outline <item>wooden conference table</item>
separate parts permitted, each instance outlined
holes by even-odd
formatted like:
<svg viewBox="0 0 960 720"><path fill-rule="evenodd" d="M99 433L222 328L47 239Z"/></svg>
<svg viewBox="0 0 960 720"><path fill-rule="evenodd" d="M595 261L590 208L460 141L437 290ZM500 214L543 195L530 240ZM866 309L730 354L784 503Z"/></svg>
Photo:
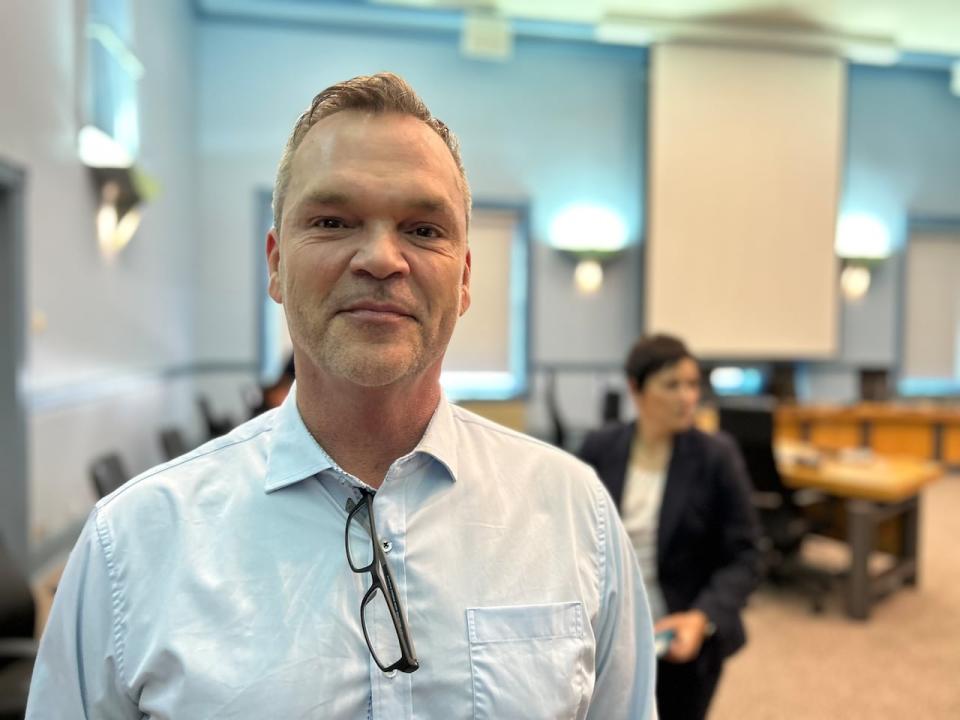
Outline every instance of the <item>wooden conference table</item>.
<svg viewBox="0 0 960 720"><path fill-rule="evenodd" d="M825 449L853 448L866 446L881 454L910 456L918 459L935 460L946 465L960 467L960 404L947 405L872 403L861 403L853 406L780 404L776 409L775 424L777 440L786 439L803 440Z"/></svg>
<svg viewBox="0 0 960 720"><path fill-rule="evenodd" d="M925 486L943 476L940 464L908 457L876 455L868 451L846 451L831 455L818 453L805 444L781 440L776 444L779 470L785 484L796 489L815 489L845 502L847 539L850 548L851 562L846 602L848 616L858 619L868 619L872 603L892 588L902 585L916 585L918 577L918 540L920 525L920 493ZM869 557L874 548L879 524L892 518L899 518L899 540L896 544L894 565L880 574L870 574Z"/></svg>

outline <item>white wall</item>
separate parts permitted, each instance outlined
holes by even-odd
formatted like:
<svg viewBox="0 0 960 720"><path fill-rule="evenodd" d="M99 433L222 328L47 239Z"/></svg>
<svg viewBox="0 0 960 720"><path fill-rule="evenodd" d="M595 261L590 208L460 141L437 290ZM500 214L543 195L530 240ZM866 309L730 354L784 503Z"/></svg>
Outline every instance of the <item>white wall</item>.
<svg viewBox="0 0 960 720"><path fill-rule="evenodd" d="M844 302L841 311L841 349L836 366L811 367L808 373L812 393L807 399L838 401L836 375L846 371L845 387L857 388L857 367L896 367L900 362L903 328L897 327L904 291L901 281L911 218L940 218L955 223L960 216L960 104L960 100L949 92L949 71L898 67L888 68L853 66L849 71L847 151L842 211L870 214L886 226L897 251L895 255L872 270L873 280L867 296L857 302Z"/></svg>
<svg viewBox="0 0 960 720"><path fill-rule="evenodd" d="M156 426L167 419L189 418L184 402L170 404L180 391L156 391L156 383L166 384L161 371L193 360L192 312L198 253L194 228L194 147L193 24L189 0L158 3L135 0L136 51L147 71L140 85L142 167L162 183L162 195L145 210L142 226L127 250L111 264L98 254L94 231L94 191L76 153L78 86L83 30L74 0L37 0L0 3L0 93L5 107L0 116L0 156L27 172L26 244L27 312L45 316L46 329L31 332L27 340L26 399L32 414L28 417L32 543L36 548L83 517L93 501L85 468L95 452L110 447L124 451L131 471L139 471L160 457L149 449ZM115 386L113 380L146 371L148 379Z"/></svg>

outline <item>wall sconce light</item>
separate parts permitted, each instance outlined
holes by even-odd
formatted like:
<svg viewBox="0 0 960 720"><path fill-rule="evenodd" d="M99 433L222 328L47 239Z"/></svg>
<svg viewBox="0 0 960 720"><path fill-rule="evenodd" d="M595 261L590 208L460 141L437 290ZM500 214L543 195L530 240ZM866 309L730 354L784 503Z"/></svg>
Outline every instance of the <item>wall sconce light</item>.
<svg viewBox="0 0 960 720"><path fill-rule="evenodd" d="M133 168L100 168L90 168L97 194L98 206L96 217L97 236L101 254L108 260L115 258L129 243L139 226L141 218L140 205L145 198Z"/></svg>
<svg viewBox="0 0 960 720"><path fill-rule="evenodd" d="M841 288L844 297L847 301L854 302L858 302L864 298L868 291L871 283L871 276L870 269L866 265L848 261L844 263L840 278Z"/></svg>
<svg viewBox="0 0 960 720"><path fill-rule="evenodd" d="M98 244L103 257L111 261L128 245L139 226L141 219L140 204L158 194L159 186L136 166L130 151L115 139L95 126L89 125L82 128L78 136L78 153L81 160L89 169L97 198L96 227Z"/></svg>
<svg viewBox="0 0 960 720"><path fill-rule="evenodd" d="M626 225L620 215L607 208L588 204L576 204L566 208L555 217L550 227L549 242L550 246L575 260L574 283L579 294L587 296L597 293L603 285L603 263L617 256L628 245Z"/></svg>
<svg viewBox="0 0 960 720"><path fill-rule="evenodd" d="M841 290L844 297L848 302L858 302L866 296L871 284L871 269L887 258L892 254L892 243L888 229L880 220L870 215L856 213L842 216L838 224L835 246L835 250L844 265L840 276Z"/></svg>
<svg viewBox="0 0 960 720"><path fill-rule="evenodd" d="M591 295L596 293L602 287L603 281L603 270L602 266L598 260L586 258L578 261L574 273L574 282L578 292L582 295Z"/></svg>

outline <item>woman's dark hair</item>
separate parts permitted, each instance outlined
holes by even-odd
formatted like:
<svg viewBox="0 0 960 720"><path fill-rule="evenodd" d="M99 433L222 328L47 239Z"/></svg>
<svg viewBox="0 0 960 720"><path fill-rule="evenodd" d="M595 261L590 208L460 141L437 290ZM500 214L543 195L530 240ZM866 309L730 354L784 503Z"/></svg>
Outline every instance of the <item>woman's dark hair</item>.
<svg viewBox="0 0 960 720"><path fill-rule="evenodd" d="M624 368L627 378L633 380L638 390L642 390L649 377L664 368L672 366L685 358L696 359L680 339L669 335L661 334L642 337L635 343L627 357Z"/></svg>

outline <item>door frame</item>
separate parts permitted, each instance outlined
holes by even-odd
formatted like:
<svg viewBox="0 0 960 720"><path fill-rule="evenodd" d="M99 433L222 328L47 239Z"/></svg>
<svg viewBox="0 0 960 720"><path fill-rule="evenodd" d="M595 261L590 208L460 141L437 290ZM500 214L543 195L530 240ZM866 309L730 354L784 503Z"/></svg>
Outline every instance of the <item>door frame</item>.
<svg viewBox="0 0 960 720"><path fill-rule="evenodd" d="M2 289L0 293L0 311L3 315L0 324L5 335L0 352L0 431L0 457L4 458L2 473L5 477L0 484L0 527L3 531L3 540L11 556L24 572L29 571L29 495L26 406L22 381L25 365L25 234L26 172L16 165L0 157L0 266ZM6 376L11 384L5 389Z"/></svg>

